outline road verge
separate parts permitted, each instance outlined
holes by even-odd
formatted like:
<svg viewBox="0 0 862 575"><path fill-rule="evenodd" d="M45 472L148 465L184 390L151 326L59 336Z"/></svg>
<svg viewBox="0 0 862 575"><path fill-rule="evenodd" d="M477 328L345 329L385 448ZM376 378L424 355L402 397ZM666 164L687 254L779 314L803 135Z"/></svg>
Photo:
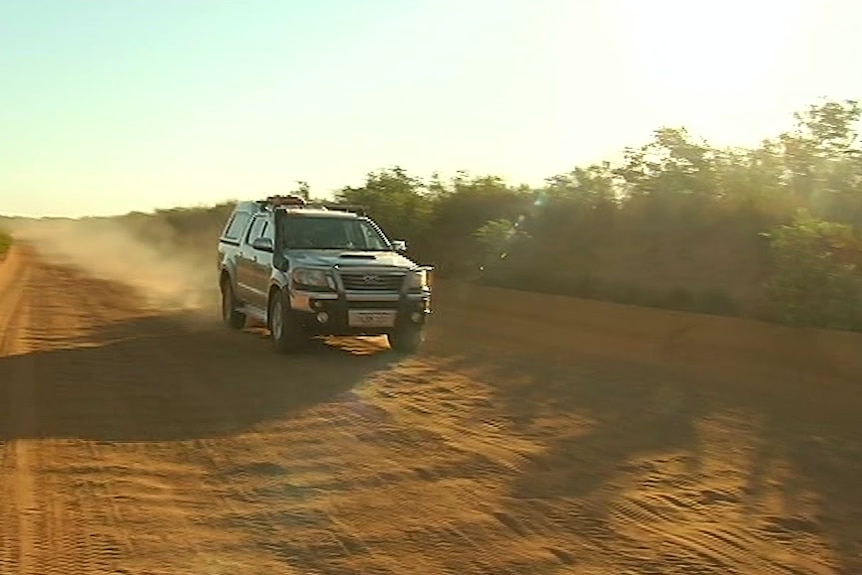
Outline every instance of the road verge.
<svg viewBox="0 0 862 575"><path fill-rule="evenodd" d="M862 369L862 334L814 328L796 328L760 321L627 305L446 281L435 284L435 298L448 313L471 312L534 320L555 330L565 329L565 338L574 351L688 364L744 368L787 375L794 379L839 379L858 383Z"/></svg>

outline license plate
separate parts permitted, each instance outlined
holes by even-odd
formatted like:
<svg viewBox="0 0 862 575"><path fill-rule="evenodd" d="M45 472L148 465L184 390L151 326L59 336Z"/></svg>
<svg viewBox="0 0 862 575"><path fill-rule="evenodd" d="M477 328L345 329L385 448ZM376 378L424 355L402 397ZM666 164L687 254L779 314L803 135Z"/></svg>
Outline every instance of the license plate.
<svg viewBox="0 0 862 575"><path fill-rule="evenodd" d="M394 326L396 315L396 311L392 310L348 310L348 319L350 327L390 327Z"/></svg>

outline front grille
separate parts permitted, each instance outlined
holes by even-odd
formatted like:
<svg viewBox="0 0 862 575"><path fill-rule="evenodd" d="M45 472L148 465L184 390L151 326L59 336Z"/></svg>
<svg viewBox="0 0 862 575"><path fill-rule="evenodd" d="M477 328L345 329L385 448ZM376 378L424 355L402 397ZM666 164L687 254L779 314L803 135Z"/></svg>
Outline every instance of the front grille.
<svg viewBox="0 0 862 575"><path fill-rule="evenodd" d="M347 273L342 272L341 277L345 290L366 291L380 291L395 292L400 291L404 281L405 274L401 273L386 273L364 272L360 273L352 272Z"/></svg>

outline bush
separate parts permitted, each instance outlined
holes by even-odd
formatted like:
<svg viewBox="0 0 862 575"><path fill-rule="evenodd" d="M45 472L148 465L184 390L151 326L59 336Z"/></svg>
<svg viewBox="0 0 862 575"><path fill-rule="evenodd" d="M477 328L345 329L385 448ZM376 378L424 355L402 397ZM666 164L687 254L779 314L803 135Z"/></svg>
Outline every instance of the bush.
<svg viewBox="0 0 862 575"><path fill-rule="evenodd" d="M857 263L852 260L862 244L850 225L824 221L813 217L803 209L791 223L779 226L768 234L773 264L770 276L765 287L769 298L769 308L774 319L787 324L842 329L855 329L862 325L862 277Z"/></svg>
<svg viewBox="0 0 862 575"><path fill-rule="evenodd" d="M738 315L740 311L738 304L730 295L719 289L711 289L701 293L697 305L697 310L703 313L722 315Z"/></svg>
<svg viewBox="0 0 862 575"><path fill-rule="evenodd" d="M13 241L11 235L3 230L0 230L0 258L3 258L11 247Z"/></svg>

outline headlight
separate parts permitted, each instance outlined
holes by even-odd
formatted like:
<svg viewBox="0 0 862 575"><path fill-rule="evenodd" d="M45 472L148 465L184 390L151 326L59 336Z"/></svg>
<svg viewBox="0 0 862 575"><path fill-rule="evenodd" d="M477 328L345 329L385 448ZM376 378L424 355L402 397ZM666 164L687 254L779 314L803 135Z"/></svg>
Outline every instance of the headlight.
<svg viewBox="0 0 862 575"><path fill-rule="evenodd" d="M428 278L426 270L421 270L417 271L412 271L407 274L407 290L416 290L423 289L428 287Z"/></svg>
<svg viewBox="0 0 862 575"><path fill-rule="evenodd" d="M333 279L323 270L302 268L298 268L292 271L292 278L294 283L304 286L334 289Z"/></svg>

